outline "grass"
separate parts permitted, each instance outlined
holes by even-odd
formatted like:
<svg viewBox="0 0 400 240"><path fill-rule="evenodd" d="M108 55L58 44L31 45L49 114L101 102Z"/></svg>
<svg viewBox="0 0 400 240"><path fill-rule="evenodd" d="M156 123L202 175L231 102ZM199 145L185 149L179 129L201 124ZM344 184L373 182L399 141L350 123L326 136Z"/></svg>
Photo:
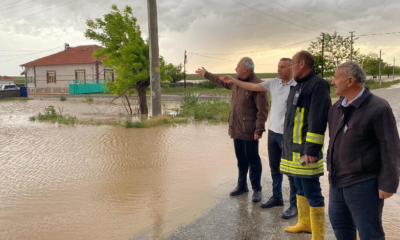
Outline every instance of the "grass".
<svg viewBox="0 0 400 240"><path fill-rule="evenodd" d="M256 73L257 76L262 79L266 79L273 78L277 77L277 73ZM187 74L187 80L203 80L204 78L196 74ZM214 73L217 75L222 76L229 75L236 78L236 73Z"/></svg>
<svg viewBox="0 0 400 240"><path fill-rule="evenodd" d="M398 80L387 82L382 82L380 85L380 83L373 80L367 80L365 84L366 87L370 90L382 88L386 88L397 84L400 84L400 79ZM339 96L335 94L335 88L331 83L329 80L328 82L330 86L330 94L331 98L338 98Z"/></svg>
<svg viewBox="0 0 400 240"><path fill-rule="evenodd" d="M194 85L196 86L190 87L188 86L186 89L183 87L166 88L162 88L162 94L165 95L184 95L188 93L199 94L203 95L204 96L210 96L227 97L231 96L231 90L226 89L218 86L215 88L210 88L202 87L198 85Z"/></svg>
<svg viewBox="0 0 400 240"><path fill-rule="evenodd" d="M10 98L5 98L0 100L1 101L18 101L16 100L21 101L33 100L33 98L19 97L8 97Z"/></svg>
<svg viewBox="0 0 400 240"><path fill-rule="evenodd" d="M56 122L59 124L69 125L73 125L77 122L77 118L74 116L66 116L62 115L62 111L60 108L58 113L55 109L54 106L50 106L46 108L45 108L44 112L40 113L36 116L32 116L28 119L31 121L37 121L35 120L42 121L46 121L55 123Z"/></svg>
<svg viewBox="0 0 400 240"><path fill-rule="evenodd" d="M88 104L93 103L93 98L89 93L87 96L86 94L86 98L85 102L90 103Z"/></svg>
<svg viewBox="0 0 400 240"><path fill-rule="evenodd" d="M187 123L189 122L187 118L175 117L168 115L162 115L143 121L137 121L133 122L131 119L127 119L124 124L125 128L149 128L164 125L171 125Z"/></svg>
<svg viewBox="0 0 400 240"><path fill-rule="evenodd" d="M205 121L214 123L219 122L227 122L228 120L230 108L230 103L223 101L217 100L213 101L201 102L198 101L198 97L192 94L188 93L183 97L182 104L178 112L177 116L190 118L196 121Z"/></svg>
<svg viewBox="0 0 400 240"><path fill-rule="evenodd" d="M66 101L68 99L64 96L60 96L60 101Z"/></svg>
<svg viewBox="0 0 400 240"><path fill-rule="evenodd" d="M198 100L198 95L188 92L187 92L183 98L181 107L175 111L177 111L176 116L173 116L165 114L160 116L143 121L136 121L134 122L129 119L125 120L124 126L127 128L147 128L164 125L171 125L187 123L191 121L200 122L207 122L212 123L227 122L228 120L230 108L230 104L226 102L217 100L216 101L200 102Z"/></svg>

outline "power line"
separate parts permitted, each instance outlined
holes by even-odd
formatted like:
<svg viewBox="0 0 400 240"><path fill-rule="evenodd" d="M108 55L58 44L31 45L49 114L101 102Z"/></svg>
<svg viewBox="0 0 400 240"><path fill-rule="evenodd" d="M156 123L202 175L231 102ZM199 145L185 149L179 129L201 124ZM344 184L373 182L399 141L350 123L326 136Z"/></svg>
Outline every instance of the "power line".
<svg viewBox="0 0 400 240"><path fill-rule="evenodd" d="M34 55L45 52L54 50L58 48L62 48L59 46L58 47L42 51L34 53L32 53L25 55L21 57L14 58L5 60L0 62L1 63L11 61L16 59L23 58L29 56Z"/></svg>
<svg viewBox="0 0 400 240"><path fill-rule="evenodd" d="M196 54L213 55L230 55L241 54L245 54L259 52L268 51L277 49L284 48L292 46L297 45L304 43L309 42L313 40L315 40L318 38L314 38L312 39L311 39L304 41L288 45L277 47L266 49L261 50L257 50L245 52L227 53L221 54L205 53L201 53L191 52L191 54Z"/></svg>
<svg viewBox="0 0 400 240"><path fill-rule="evenodd" d="M36 2L37 4L36 0L31 0L31 1L17 5L7 8L3 9L0 10L0 12L13 8L23 5L28 4L26 3ZM40 3L37 5L43 4L45 3ZM35 6L30 6L33 7Z"/></svg>
<svg viewBox="0 0 400 240"><path fill-rule="evenodd" d="M222 60L226 61L233 62L237 63L239 61L235 60L234 60L222 58L209 56L200 54L196 54L192 56L199 56L207 58ZM275 65L259 64L256 65L271 66L275 66Z"/></svg>
<svg viewBox="0 0 400 240"><path fill-rule="evenodd" d="M309 16L306 16L299 12L285 6L274 0L269 0L283 7L284 8L288 9L288 10L300 15L301 15L308 18L310 20L315 21L313 22L318 23L322 25L325 25L332 29L336 29L334 27L328 24L320 22L319 22L321 20L317 20L307 17ZM342 29L344 31L348 31L347 29L339 28Z"/></svg>
<svg viewBox="0 0 400 240"><path fill-rule="evenodd" d="M24 0L19 0L21 1L16 1L11 3L0 6L0 8L4 7L5 6L11 5L16 3L26 1Z"/></svg>
<svg viewBox="0 0 400 240"><path fill-rule="evenodd" d="M23 17L18 18L8 21L0 23L1 24L12 22L17 20L25 18L31 16L41 13L57 8L68 4L73 2L77 0L73 0L71 1L70 1L66 3L50 8L43 11L28 15L27 15Z"/></svg>
<svg viewBox="0 0 400 240"><path fill-rule="evenodd" d="M21 51L42 51L37 49L35 50L0 50L1 51L8 51L12 52Z"/></svg>
<svg viewBox="0 0 400 240"><path fill-rule="evenodd" d="M287 21L281 18L279 18L275 16L264 12L252 7L233 0L230 0L236 3L251 9L255 11L259 12L265 15L275 18L279 20L290 24L295 25L302 28L312 31L320 32L318 31L317 30L305 27L306 26L299 25L295 23Z"/></svg>
<svg viewBox="0 0 400 240"><path fill-rule="evenodd" d="M290 18L295 21L301 22L305 24L310 27L323 29L331 31L338 31L334 28L333 28L325 26L317 21L310 21L309 19L305 19L301 17L299 17L295 15L291 15L290 13L284 12L271 6L268 4L261 2L257 0L250 0L256 3L260 4L266 8L267 8L273 12L276 12L289 18Z"/></svg>
<svg viewBox="0 0 400 240"><path fill-rule="evenodd" d="M30 9L34 7L48 3L53 1L55 0L48 0L50 1L43 2L39 4L38 4L35 6L31 6L24 8L14 11L10 12L0 15L1 16L6 15L17 12L27 9ZM0 12L2 11L4 10L0 10Z"/></svg>
<svg viewBox="0 0 400 240"><path fill-rule="evenodd" d="M375 33L367 34L357 35L360 36L373 36L384 35L399 34L400 32L389 32L387 33Z"/></svg>

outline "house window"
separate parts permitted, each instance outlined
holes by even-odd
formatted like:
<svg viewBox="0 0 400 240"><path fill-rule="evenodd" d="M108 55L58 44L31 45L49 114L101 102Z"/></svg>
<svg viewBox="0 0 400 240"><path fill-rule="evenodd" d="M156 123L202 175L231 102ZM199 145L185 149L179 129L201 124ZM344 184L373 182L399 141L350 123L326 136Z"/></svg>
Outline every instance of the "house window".
<svg viewBox="0 0 400 240"><path fill-rule="evenodd" d="M54 71L47 71L47 83L56 83L56 72Z"/></svg>
<svg viewBox="0 0 400 240"><path fill-rule="evenodd" d="M85 70L76 70L75 73L75 78L78 80L86 80L85 75Z"/></svg>
<svg viewBox="0 0 400 240"><path fill-rule="evenodd" d="M34 83L34 77L33 76L29 76L28 79L28 83Z"/></svg>
<svg viewBox="0 0 400 240"><path fill-rule="evenodd" d="M105 69L107 70L104 70L104 76L105 74L104 79L107 81L114 82L114 71L109 69Z"/></svg>

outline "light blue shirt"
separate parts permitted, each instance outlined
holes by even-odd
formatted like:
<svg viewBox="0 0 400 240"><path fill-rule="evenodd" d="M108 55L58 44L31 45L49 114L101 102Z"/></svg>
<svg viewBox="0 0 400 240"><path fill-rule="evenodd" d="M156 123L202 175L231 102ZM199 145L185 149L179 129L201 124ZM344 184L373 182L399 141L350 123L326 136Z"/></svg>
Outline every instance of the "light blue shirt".
<svg viewBox="0 0 400 240"><path fill-rule="evenodd" d="M351 103L357 99L361 97L364 92L365 88L364 87L361 91L350 103L346 104L347 102L347 98L344 98L341 104L343 107L347 107L350 106Z"/></svg>

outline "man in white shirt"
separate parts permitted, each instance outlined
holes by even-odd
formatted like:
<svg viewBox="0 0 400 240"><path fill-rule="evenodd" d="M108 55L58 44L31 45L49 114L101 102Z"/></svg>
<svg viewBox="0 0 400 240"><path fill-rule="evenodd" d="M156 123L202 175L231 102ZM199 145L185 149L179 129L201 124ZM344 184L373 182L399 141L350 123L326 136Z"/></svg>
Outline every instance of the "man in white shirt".
<svg viewBox="0 0 400 240"><path fill-rule="evenodd" d="M261 204L261 208L269 208L277 206L283 206L284 204L282 197L282 182L283 176L280 172L280 166L282 147L282 140L286 108L286 103L291 87L297 85L293 78L291 68L291 58L281 58L278 67L278 77L261 83L256 84L239 81L229 76L221 77L221 80L227 83L232 83L244 89L251 91L268 91L271 95L271 101L270 120L268 134L268 143L269 161L271 172L273 191L272 197L265 203ZM289 176L290 188L290 207L283 213L282 218L287 219L294 218L297 214L296 194L297 190L294 183L293 178Z"/></svg>

